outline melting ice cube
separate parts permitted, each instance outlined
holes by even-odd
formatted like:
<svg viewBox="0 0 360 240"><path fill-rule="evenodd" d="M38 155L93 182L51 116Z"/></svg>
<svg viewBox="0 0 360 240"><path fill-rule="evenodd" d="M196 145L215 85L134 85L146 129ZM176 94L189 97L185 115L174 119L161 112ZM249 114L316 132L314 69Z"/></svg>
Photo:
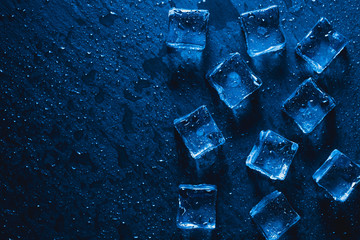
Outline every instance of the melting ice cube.
<svg viewBox="0 0 360 240"><path fill-rule="evenodd" d="M179 186L179 206L177 218L177 224L178 228L185 229L193 229L197 228L208 229L215 229L216 225L216 205L217 187L213 185L204 184L196 185L183 184Z"/></svg>
<svg viewBox="0 0 360 240"><path fill-rule="evenodd" d="M290 97L284 102L283 107L283 111L293 119L304 133L311 133L314 129L323 119L335 106L335 102L333 98L319 88L311 78L302 83Z"/></svg>
<svg viewBox="0 0 360 240"><path fill-rule="evenodd" d="M250 215L261 231L267 240L274 240L278 239L291 227L300 220L300 216L297 213L291 206L284 195L280 191L275 191L270 194L266 196L250 211Z"/></svg>
<svg viewBox="0 0 360 240"><path fill-rule="evenodd" d="M186 9L174 8L169 11L169 29L167 41L167 46L175 48L187 48L195 50L203 50L206 45L206 36L208 29L209 11L205 10L192 10Z"/></svg>
<svg viewBox="0 0 360 240"><path fill-rule="evenodd" d="M290 165L296 153L298 148L298 144L289 140L274 132L270 130L265 131L261 131L259 140L254 146L246 161L246 165L250 168L260 172L265 175L271 178L271 179L284 180L287 174Z"/></svg>
<svg viewBox="0 0 360 240"><path fill-rule="evenodd" d="M326 18L321 18L307 35L297 44L296 49L296 53L300 56L311 65L315 72L320 73L326 68L337 55L341 52L343 48L347 45L348 41L344 36L334 30Z"/></svg>
<svg viewBox="0 0 360 240"><path fill-rule="evenodd" d="M194 111L187 115L177 119L174 122L175 127L179 133L182 138L192 157L196 159L200 158L204 154L214 149L223 144L225 140L221 132L217 126L210 113L205 106L201 106Z"/></svg>
<svg viewBox="0 0 360 240"><path fill-rule="evenodd" d="M221 99L228 107L232 109L240 107L242 101L258 89L262 85L262 81L257 77L255 75L242 59L239 53L235 53L231 54L229 58L222 62L211 71L208 75L208 79L210 83L215 89L218 93Z"/></svg>
<svg viewBox="0 0 360 240"><path fill-rule="evenodd" d="M320 186L326 190L335 200L343 202L348 198L350 194L353 190L356 184L358 184L360 180L360 167L356 164L351 161L348 157L339 151L340 150L335 149L330 155L329 157L318 170L314 173L313 178L317 183Z"/></svg>
<svg viewBox="0 0 360 240"><path fill-rule="evenodd" d="M266 53L278 51L284 48L286 43L284 35L279 22L279 10L278 6L274 5L267 8L257 10L248 12L241 14L241 18L242 28L245 34L247 47L247 51L250 57L255 57Z"/></svg>

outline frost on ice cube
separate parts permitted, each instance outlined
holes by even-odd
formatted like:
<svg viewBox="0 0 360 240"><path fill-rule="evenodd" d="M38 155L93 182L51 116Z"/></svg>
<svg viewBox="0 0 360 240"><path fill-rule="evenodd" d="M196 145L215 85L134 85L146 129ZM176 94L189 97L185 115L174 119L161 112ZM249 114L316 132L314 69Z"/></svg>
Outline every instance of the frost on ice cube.
<svg viewBox="0 0 360 240"><path fill-rule="evenodd" d="M205 10L192 10L184 9L174 8L169 11L169 31L167 41L167 46L175 48L186 48L196 50L204 50L206 43L206 36L208 28L209 15L209 11Z"/></svg>
<svg viewBox="0 0 360 240"><path fill-rule="evenodd" d="M305 37L301 42L297 44L296 49L297 54L310 64L313 69L318 73L321 73L331 62L342 50L346 45L348 41L344 36L334 30L326 18L321 18L316 24L313 28Z"/></svg>
<svg viewBox="0 0 360 240"><path fill-rule="evenodd" d="M280 191L275 191L265 197L250 211L250 215L259 228L266 239L270 240L274 240L278 239L291 227L300 220L300 216L297 213L291 206L284 195Z"/></svg>
<svg viewBox="0 0 360 240"><path fill-rule="evenodd" d="M175 127L179 133L182 138L192 157L196 159L200 158L204 154L214 149L223 144L225 140L223 136L212 117L210 113L204 105L187 115L177 119L174 122Z"/></svg>
<svg viewBox="0 0 360 240"><path fill-rule="evenodd" d="M284 48L286 43L285 38L279 23L279 10L278 6L274 5L267 8L248 12L241 14L241 20L242 28L245 34L247 47L247 51L250 57L255 57L265 53L273 52L278 51Z"/></svg>
<svg viewBox="0 0 360 240"><path fill-rule="evenodd" d="M321 90L310 78L302 83L290 97L284 102L283 107L283 111L295 121L302 131L306 134L310 133L336 105L334 99L326 93Z"/></svg>
<svg viewBox="0 0 360 240"><path fill-rule="evenodd" d="M317 183L321 187L325 189L335 200L343 202L347 199L350 194L355 186L360 180L360 167L354 163L345 155L339 151L340 150L335 149L321 167L314 173L313 178Z"/></svg>
<svg viewBox="0 0 360 240"><path fill-rule="evenodd" d="M284 180L287 174L290 165L296 153L298 148L298 144L289 140L274 132L270 130L265 131L261 131L259 140L254 146L246 161L246 165L250 168L260 172L265 175L272 179L279 180Z"/></svg>
<svg viewBox="0 0 360 240"><path fill-rule="evenodd" d="M227 59L221 63L213 70L208 74L208 78L210 83L215 89L218 93L221 99L229 108L233 109L239 107L242 101L250 95L255 91L262 85L262 81L257 77L254 74L242 59L239 53L234 53Z"/></svg>
<svg viewBox="0 0 360 240"><path fill-rule="evenodd" d="M192 185L184 184L179 186L179 206L177 218L177 224L178 228L185 229L193 229L197 228L208 229L215 229L216 225L216 200L217 190L216 186L212 185L203 184L197 185Z"/></svg>

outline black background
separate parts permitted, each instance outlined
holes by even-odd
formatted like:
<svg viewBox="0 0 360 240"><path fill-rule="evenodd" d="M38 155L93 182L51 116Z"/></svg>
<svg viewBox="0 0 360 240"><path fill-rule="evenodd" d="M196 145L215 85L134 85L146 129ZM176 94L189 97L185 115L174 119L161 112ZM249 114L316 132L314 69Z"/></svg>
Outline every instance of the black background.
<svg viewBox="0 0 360 240"><path fill-rule="evenodd" d="M0 142L0 239L182 239L182 233L176 227L178 185L182 183L209 183L218 185L217 228L212 235L212 239L263 239L261 234L249 217L249 211L261 198L274 190L281 190L302 218L282 239L360 239L360 190L356 189L345 203L337 203L311 179L312 175L335 147L359 163L359 60L359 1L293 0L273 1L209 0L198 2L191 0L166 1L154 0L87 1L77 0L2 0L0 4L0 77L1 81L0 124L1 137ZM177 73L170 68L165 45L168 23L167 11L173 6L187 8L201 8L210 10L210 25L203 70L198 73ZM240 52L264 83L253 100L252 109L236 121L203 77L206 72L231 53ZM181 142L173 127L173 120L188 113L203 104L207 106L226 139L226 144L217 151L215 164L200 174L196 174ZM239 13L268 6L277 3L281 9L281 20L287 41L286 50L276 61L270 59L250 60L246 54L244 38L238 19ZM337 106L310 135L305 136L295 124L280 111L281 104L301 82L313 75L321 87L336 100ZM268 129L273 130L300 144L299 150L284 181L273 181L245 167L245 160L260 131ZM348 46L323 74L315 75L293 51L297 43L321 17L327 17L335 29L350 39Z"/></svg>

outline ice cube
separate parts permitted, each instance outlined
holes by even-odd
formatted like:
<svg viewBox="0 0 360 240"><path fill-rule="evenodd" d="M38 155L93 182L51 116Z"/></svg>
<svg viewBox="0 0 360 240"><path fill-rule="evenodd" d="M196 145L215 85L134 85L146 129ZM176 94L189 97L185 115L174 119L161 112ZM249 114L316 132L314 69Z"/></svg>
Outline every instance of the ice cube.
<svg viewBox="0 0 360 240"><path fill-rule="evenodd" d="M287 230L300 220L300 217L297 213L291 206L284 195L280 191L275 191L265 197L250 211L250 215L261 231L267 240L272 240L279 239Z"/></svg>
<svg viewBox="0 0 360 240"><path fill-rule="evenodd" d="M250 95L255 91L262 85L262 81L257 77L255 75L242 59L239 53L235 53L230 55L230 57L221 63L213 70L208 74L208 79L210 83L215 89L218 93L221 99L229 108L233 109L239 107L242 101Z"/></svg>
<svg viewBox="0 0 360 240"><path fill-rule="evenodd" d="M223 144L225 140L221 132L217 126L210 113L204 105L187 115L177 119L174 122L175 127L179 133L182 138L192 157L196 159L200 158L204 154L214 149Z"/></svg>
<svg viewBox="0 0 360 240"><path fill-rule="evenodd" d="M206 36L208 28L209 15L209 11L205 10L193 10L174 8L169 11L169 31L167 41L167 46L175 48L184 48L198 50L204 50L206 43Z"/></svg>
<svg viewBox="0 0 360 240"><path fill-rule="evenodd" d="M260 134L259 141L255 144L250 153L246 161L246 165L250 168L256 170L272 179L277 180L284 180L287 174L290 165L296 153L298 148L298 144L289 140L278 134L270 130L265 131L261 131Z"/></svg>
<svg viewBox="0 0 360 240"><path fill-rule="evenodd" d="M315 83L311 78L309 78L301 84L291 96L284 102L282 110L293 119L304 133L307 134L313 131L314 129L323 119L336 105L334 99L326 93L321 90Z"/></svg>
<svg viewBox="0 0 360 240"><path fill-rule="evenodd" d="M284 35L279 22L279 10L278 6L274 5L267 8L257 10L248 12L241 14L241 22L242 28L245 34L248 55L251 57L255 57L266 53L278 51L284 48L286 43Z"/></svg>
<svg viewBox="0 0 360 240"><path fill-rule="evenodd" d="M348 41L344 36L334 30L326 18L321 18L307 35L297 44L296 49L296 53L300 56L311 65L311 66L317 73L321 73L331 62L342 50L346 45Z"/></svg>
<svg viewBox="0 0 360 240"><path fill-rule="evenodd" d="M335 200L343 202L345 201L353 190L355 186L360 180L360 167L356 164L351 161L348 157L339 151L340 150L335 149L328 158L318 170L314 173L313 178L317 183L321 187L325 189Z"/></svg>
<svg viewBox="0 0 360 240"><path fill-rule="evenodd" d="M300 11L301 10L303 9L305 4L304 0L292 0L288 1L285 1L285 4L290 13L295 14L293 15L297 15Z"/></svg>
<svg viewBox="0 0 360 240"><path fill-rule="evenodd" d="M177 224L178 228L185 229L193 229L197 228L208 229L215 229L216 225L216 205L217 187L213 185L204 184L196 185L183 184L179 186L179 206L177 218Z"/></svg>

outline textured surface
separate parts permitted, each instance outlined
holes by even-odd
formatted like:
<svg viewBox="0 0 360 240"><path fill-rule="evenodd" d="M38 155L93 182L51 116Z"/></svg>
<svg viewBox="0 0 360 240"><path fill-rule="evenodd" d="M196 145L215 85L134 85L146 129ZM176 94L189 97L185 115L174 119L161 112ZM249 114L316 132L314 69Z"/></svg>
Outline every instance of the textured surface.
<svg viewBox="0 0 360 240"><path fill-rule="evenodd" d="M2 0L0 4L0 76L1 80L0 157L0 229L1 239L134 239L181 239L181 232L175 227L178 202L178 185L182 183L210 183L218 186L217 227L213 234L213 239L262 239L249 215L249 210L265 196L276 189L283 193L302 218L282 239L360 239L360 208L356 207L360 198L360 188L355 189L345 203L337 203L310 178L335 147L355 161L359 158L360 99L359 90L360 62L358 18L359 1L291 0L277 1L207 0L201 3L191 0L160 1L128 0L113 1L49 0L18 1ZM236 122L205 79L204 74L232 52L238 51L246 57L245 40L238 21L239 13L279 3L281 21L287 42L286 52L276 60L264 58L250 63L253 70L264 82L249 113ZM298 41L302 39L322 16L351 41L338 57L319 77L319 85L337 101L337 106L310 135L304 136L294 122L281 112L281 105L302 81L313 74L294 50ZM168 27L168 10L174 6L184 8L201 8L210 10L209 35L204 57L204 72L190 74L172 74L169 68L165 43ZM196 175L186 157L184 148L173 127L173 120L190 112L203 104L207 106L226 139L213 167L202 174ZM246 168L245 161L259 133L262 129L271 129L298 143L299 148L285 181L275 182Z"/></svg>

